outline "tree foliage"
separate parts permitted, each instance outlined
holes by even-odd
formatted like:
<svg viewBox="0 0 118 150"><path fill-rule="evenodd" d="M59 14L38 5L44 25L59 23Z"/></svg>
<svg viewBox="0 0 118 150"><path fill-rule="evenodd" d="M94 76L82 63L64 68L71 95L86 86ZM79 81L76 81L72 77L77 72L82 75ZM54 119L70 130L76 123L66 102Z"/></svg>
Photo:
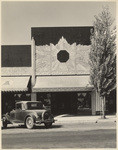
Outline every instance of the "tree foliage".
<svg viewBox="0 0 118 150"><path fill-rule="evenodd" d="M91 32L91 44L90 57L89 55L90 61L90 74L91 82L94 86L97 91L100 95L102 97L106 96L108 94L114 89L116 88L116 29L112 27L113 23L113 20L110 13L108 8L103 8L102 12L97 16L95 16L95 20L93 25L94 27L94 28Z"/></svg>

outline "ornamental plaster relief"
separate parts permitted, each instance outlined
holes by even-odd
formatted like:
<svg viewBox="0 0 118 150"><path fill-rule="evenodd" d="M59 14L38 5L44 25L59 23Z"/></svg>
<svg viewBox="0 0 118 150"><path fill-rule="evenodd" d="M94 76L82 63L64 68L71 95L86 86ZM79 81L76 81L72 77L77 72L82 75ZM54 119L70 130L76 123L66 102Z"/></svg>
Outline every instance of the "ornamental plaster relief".
<svg viewBox="0 0 118 150"><path fill-rule="evenodd" d="M36 74L39 75L61 75L84 74L89 74L89 63L88 65L89 58L89 54L90 46L84 45L76 45L76 43L71 44L71 46L66 40L66 39L62 37L56 45L53 45L51 42L50 45L38 46L36 46ZM57 54L62 50L68 51L66 52L69 53L69 59L64 62L60 62L57 58Z"/></svg>

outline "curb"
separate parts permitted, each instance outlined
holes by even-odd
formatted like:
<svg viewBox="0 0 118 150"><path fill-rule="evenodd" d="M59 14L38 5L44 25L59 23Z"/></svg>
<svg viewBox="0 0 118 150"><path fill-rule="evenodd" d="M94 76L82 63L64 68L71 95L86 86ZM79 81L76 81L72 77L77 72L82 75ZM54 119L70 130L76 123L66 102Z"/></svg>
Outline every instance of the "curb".
<svg viewBox="0 0 118 150"><path fill-rule="evenodd" d="M76 120L68 121L64 120L66 121L62 120L57 120L56 123L58 122L59 123L68 123L75 122L82 123L86 122L89 123L94 122L92 123L104 122L104 123L107 122L116 122L116 120L106 120L108 121L100 120Z"/></svg>
<svg viewBox="0 0 118 150"><path fill-rule="evenodd" d="M67 123L76 122L81 123L88 122L86 123L92 122L96 123L101 122L116 122L116 119L118 118L114 117L108 117L105 119L99 118L101 117L97 118L90 118L92 117L88 118L89 117L85 118L82 117L81 119L80 117L74 118L70 117L66 118L65 116L65 118L59 117L54 118L58 121L55 122L63 123Z"/></svg>

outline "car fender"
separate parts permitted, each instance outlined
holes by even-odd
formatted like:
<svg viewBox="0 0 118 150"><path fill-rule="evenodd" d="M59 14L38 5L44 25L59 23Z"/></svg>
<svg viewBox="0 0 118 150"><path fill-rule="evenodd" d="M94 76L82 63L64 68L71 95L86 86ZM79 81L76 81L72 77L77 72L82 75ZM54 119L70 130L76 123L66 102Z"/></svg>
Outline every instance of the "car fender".
<svg viewBox="0 0 118 150"><path fill-rule="evenodd" d="M7 113L3 115L2 116L2 122L4 117L5 118L8 124L9 123L13 123L10 121L10 117L8 113Z"/></svg>

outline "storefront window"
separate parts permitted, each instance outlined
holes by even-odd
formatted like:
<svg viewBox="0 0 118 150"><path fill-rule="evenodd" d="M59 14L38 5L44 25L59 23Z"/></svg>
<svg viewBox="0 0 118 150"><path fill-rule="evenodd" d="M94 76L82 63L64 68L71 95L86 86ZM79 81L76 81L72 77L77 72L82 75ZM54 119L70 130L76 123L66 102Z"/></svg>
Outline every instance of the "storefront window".
<svg viewBox="0 0 118 150"><path fill-rule="evenodd" d="M91 97L89 93L78 93L78 100L77 105L78 103L78 108L91 108Z"/></svg>
<svg viewBox="0 0 118 150"><path fill-rule="evenodd" d="M43 106L45 106L45 108L50 110L51 108L51 94L49 93L37 93L37 100L42 102Z"/></svg>
<svg viewBox="0 0 118 150"><path fill-rule="evenodd" d="M31 101L31 94L27 93L23 93L19 94L14 94L14 96L15 102L22 101Z"/></svg>

